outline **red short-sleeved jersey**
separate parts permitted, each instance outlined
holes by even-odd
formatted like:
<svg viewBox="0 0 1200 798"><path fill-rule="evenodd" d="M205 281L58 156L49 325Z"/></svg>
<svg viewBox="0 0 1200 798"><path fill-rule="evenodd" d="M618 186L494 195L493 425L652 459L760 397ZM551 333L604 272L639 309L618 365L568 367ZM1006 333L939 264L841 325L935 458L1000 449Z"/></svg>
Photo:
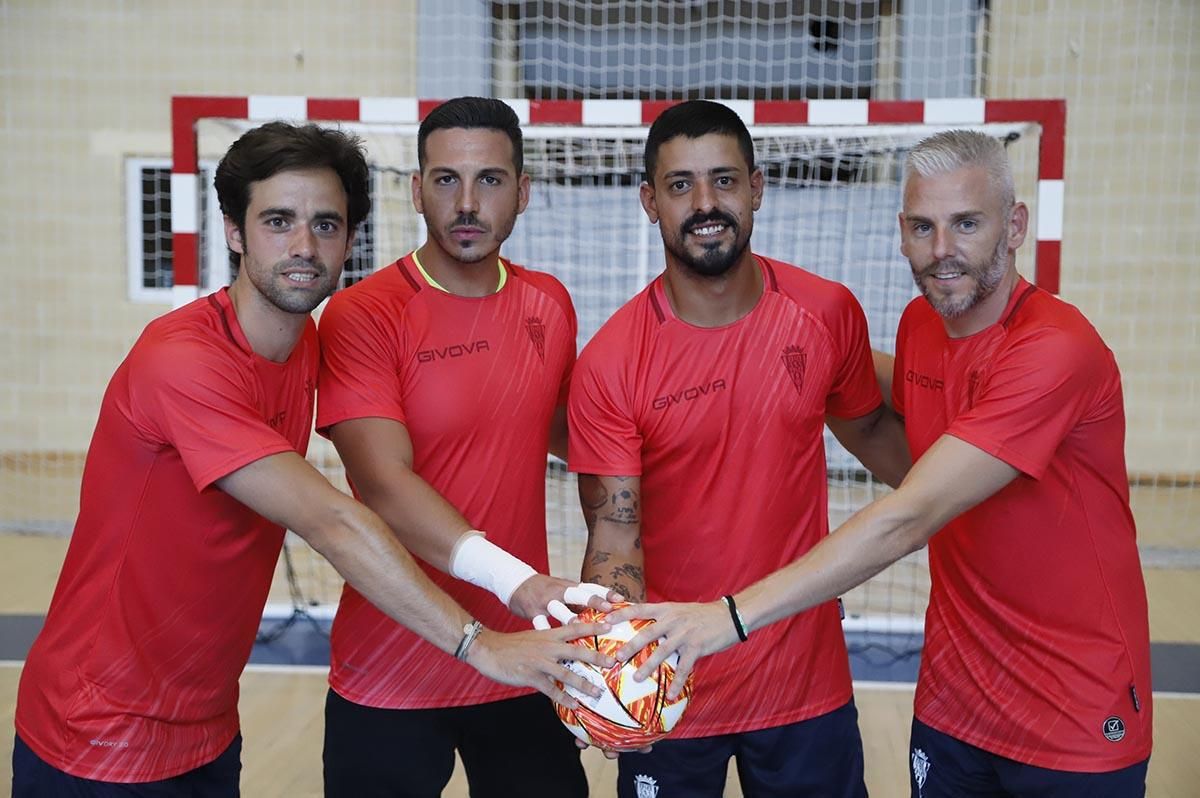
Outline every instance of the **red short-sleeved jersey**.
<svg viewBox="0 0 1200 798"><path fill-rule="evenodd" d="M850 419L872 412L882 401L872 368L865 317L847 288L783 263L755 257L764 277L764 292L753 311L735 323L717 328L693 327L673 315L660 277L618 311L588 344L580 358L570 396L570 469L586 474L640 476L644 575L649 601L709 601L737 591L798 558L828 533L827 481L822 432L826 414ZM828 603L755 632L748 641L698 663L694 699L675 733L681 737L699 737L779 726L822 714L845 704L852 697L848 661L836 603Z"/></svg>
<svg viewBox="0 0 1200 798"><path fill-rule="evenodd" d="M315 327L310 321L289 360L277 364L254 354L245 338L225 290L168 314L150 324L115 373L106 391L84 470L79 516L43 630L30 651L21 679L16 712L17 732L44 761L75 776L106 781L139 782L168 778L211 761L226 748L238 730L238 678L250 654L282 541L283 531L211 484L261 457L288 451L304 452L311 428L318 355Z"/></svg>
<svg viewBox="0 0 1200 798"><path fill-rule="evenodd" d="M964 339L949 339L939 317L922 297L907 307L899 328L893 397L903 415L914 460L944 434L952 434L1023 472L1004 489L946 526L929 542L931 592L915 712L924 723L985 750L1039 767L1088 772L1115 770L1146 759L1151 750L1151 697L1147 605L1130 506L1124 454L1124 415L1120 377L1113 355L1077 309L1021 280L1000 322Z"/></svg>
<svg viewBox="0 0 1200 798"><path fill-rule="evenodd" d="M390 418L405 424L413 445L413 469L489 539L542 572L548 571L545 502L545 478L549 429L555 408L564 402L575 357L576 317L567 292L554 277L504 262L509 277L497 293L477 299L453 295L427 285L410 255L334 296L321 318L322 369L319 384L318 428L323 431L343 420L368 417ZM493 682L386 617L352 588L346 587L333 625L330 684L342 697L367 706L409 709L471 705L530 693ZM510 631L528 627L490 594L421 562L432 580L489 628Z"/></svg>

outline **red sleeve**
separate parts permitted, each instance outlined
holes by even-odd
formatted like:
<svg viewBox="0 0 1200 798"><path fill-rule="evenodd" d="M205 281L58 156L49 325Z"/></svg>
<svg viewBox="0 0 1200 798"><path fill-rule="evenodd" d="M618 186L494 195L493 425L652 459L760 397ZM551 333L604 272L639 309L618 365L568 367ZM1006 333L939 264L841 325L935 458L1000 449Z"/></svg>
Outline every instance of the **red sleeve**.
<svg viewBox="0 0 1200 798"><path fill-rule="evenodd" d="M891 390L892 397L892 408L899 417L905 417L905 400L903 387L905 370L905 352L911 326L911 311L907 308L902 314L897 330Z"/></svg>
<svg viewBox="0 0 1200 798"><path fill-rule="evenodd" d="M569 434L568 461L570 470L579 473L613 476L640 476L642 471L641 457L642 439L621 383L621 369L626 356L607 357L601 340L594 337L580 358L572 381L568 404Z"/></svg>
<svg viewBox="0 0 1200 798"><path fill-rule="evenodd" d="M256 402L249 365L232 361L227 353L202 344L173 343L149 346L139 349L129 363L129 396L134 425L151 440L176 449L196 489L201 492L219 479L254 461L270 455L295 450L294 446L281 434L269 426Z"/></svg>
<svg viewBox="0 0 1200 798"><path fill-rule="evenodd" d="M383 326L394 319L394 312L374 311L370 304L357 298L350 292L339 292L333 296L322 315L319 327L321 363L318 385L318 407L316 428L323 435L335 424L349 419L379 417L406 423L400 382L401 360L397 347L402 346L401 337Z"/></svg>
<svg viewBox="0 0 1200 798"><path fill-rule="evenodd" d="M1105 378L1107 349L1101 355L1083 336L1044 326L1026 332L1001 350L974 390L974 399L971 409L959 416L947 429L948 433L985 451L1033 478L1040 478L1064 439L1086 414Z"/></svg>
<svg viewBox="0 0 1200 798"><path fill-rule="evenodd" d="M578 325L576 313L568 291L557 279L547 274L538 273L545 278L542 285L543 289L555 300L562 310L566 320L570 339L570 348L568 361L561 381L557 401L559 407L567 405L572 376L576 362L576 343L578 335Z"/></svg>
<svg viewBox="0 0 1200 798"><path fill-rule="evenodd" d="M876 409L883 401L875 375L866 319L861 307L850 291L838 284L836 296L837 304L829 318L835 345L841 343L840 367L835 375L826 404L826 413L839 418L858 418Z"/></svg>

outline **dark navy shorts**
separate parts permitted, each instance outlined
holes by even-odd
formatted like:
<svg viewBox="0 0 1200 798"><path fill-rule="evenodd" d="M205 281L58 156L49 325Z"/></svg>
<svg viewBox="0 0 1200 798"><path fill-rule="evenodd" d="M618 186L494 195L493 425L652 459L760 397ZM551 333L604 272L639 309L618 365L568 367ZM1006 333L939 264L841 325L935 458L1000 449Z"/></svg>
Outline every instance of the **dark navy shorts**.
<svg viewBox="0 0 1200 798"><path fill-rule="evenodd" d="M1019 798L1023 796L1042 798L1139 798L1145 795L1145 783L1149 759L1117 771L1097 773L1074 772L1035 767L988 752L936 730L913 718L910 742L909 778L912 798Z"/></svg>
<svg viewBox="0 0 1200 798"><path fill-rule="evenodd" d="M643 798L648 795L663 798L722 798L730 757L736 758L739 783L746 798L793 798L797 796L820 796L824 798L864 798L866 794L863 772L863 749L857 722L857 712L853 702L827 714L788 725L749 732L690 739L665 740L655 744L649 754L624 753L619 756L618 798Z"/></svg>
<svg viewBox="0 0 1200 798"><path fill-rule="evenodd" d="M240 757L242 742L240 733L218 758L198 768L168 779L141 783L114 783L76 777L55 768L37 756L19 736L15 738L12 762L13 768L12 794L14 798L194 798L198 796L217 798L238 798L241 766Z"/></svg>
<svg viewBox="0 0 1200 798"><path fill-rule="evenodd" d="M453 774L456 749L462 760L472 798L513 798L517 796L553 796L557 798L587 798L588 784L572 734L561 724L548 697L536 694L470 706L405 710L374 708L356 704L329 690L327 695L324 753L325 798L438 798Z"/></svg>

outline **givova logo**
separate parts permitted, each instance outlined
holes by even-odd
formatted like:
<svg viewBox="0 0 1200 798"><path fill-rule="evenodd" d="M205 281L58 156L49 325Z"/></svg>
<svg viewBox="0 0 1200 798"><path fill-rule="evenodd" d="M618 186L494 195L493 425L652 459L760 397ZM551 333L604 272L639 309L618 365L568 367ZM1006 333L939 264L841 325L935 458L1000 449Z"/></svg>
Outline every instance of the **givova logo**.
<svg viewBox="0 0 1200 798"><path fill-rule="evenodd" d="M656 798L659 792L656 780L650 776L642 774L638 774L634 776L634 782L637 798Z"/></svg>

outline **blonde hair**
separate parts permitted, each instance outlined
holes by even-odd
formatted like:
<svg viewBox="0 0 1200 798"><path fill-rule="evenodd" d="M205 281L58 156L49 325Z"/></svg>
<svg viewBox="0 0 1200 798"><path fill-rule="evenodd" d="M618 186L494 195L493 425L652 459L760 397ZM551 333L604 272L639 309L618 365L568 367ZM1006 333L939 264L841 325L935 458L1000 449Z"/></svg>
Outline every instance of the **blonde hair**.
<svg viewBox="0 0 1200 798"><path fill-rule="evenodd" d="M909 153L904 164L902 192L913 174L928 177L970 167L983 167L988 172L994 188L1001 192L1005 207L1011 207L1015 202L1015 191L1010 163L1003 145L997 138L979 131L959 129L941 132L922 140Z"/></svg>

